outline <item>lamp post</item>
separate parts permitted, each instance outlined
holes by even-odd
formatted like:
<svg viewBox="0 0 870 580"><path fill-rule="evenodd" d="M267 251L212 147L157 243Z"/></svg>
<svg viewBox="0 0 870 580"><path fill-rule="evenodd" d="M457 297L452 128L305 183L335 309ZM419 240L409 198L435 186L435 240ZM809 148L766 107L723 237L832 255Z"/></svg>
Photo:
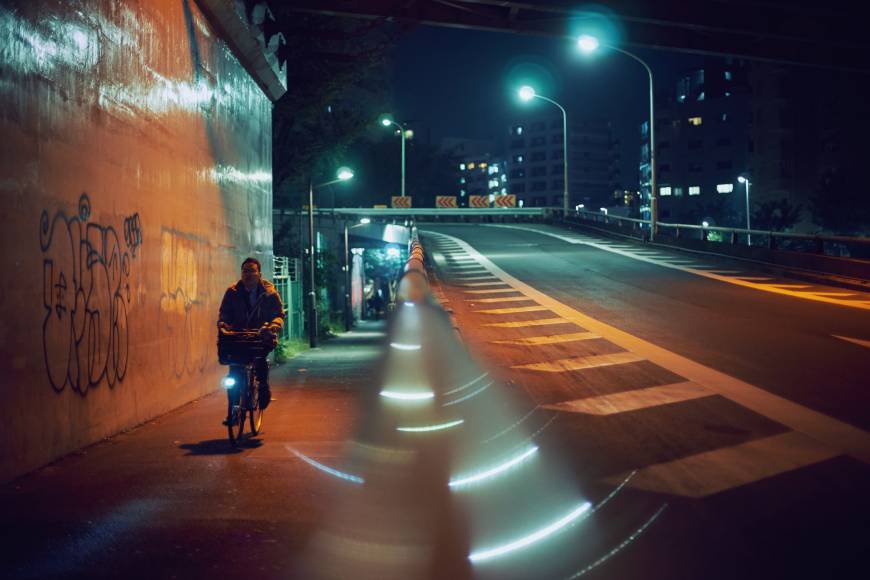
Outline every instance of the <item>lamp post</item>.
<svg viewBox="0 0 870 580"><path fill-rule="evenodd" d="M358 224L349 227L345 221L344 230L344 259L345 281L345 330L350 331L352 327L352 317L351 288L351 271L349 241L349 230L358 227L369 224L371 218L361 218Z"/></svg>
<svg viewBox="0 0 870 580"><path fill-rule="evenodd" d="M389 116L384 115L381 119L381 124L385 127L396 126L399 130L401 137L401 197L405 197L406 193L406 130L404 126Z"/></svg>
<svg viewBox="0 0 870 580"><path fill-rule="evenodd" d="M309 298L308 302L309 340L310 347L317 347L317 326L316 303L315 270L316 272L315 247L315 239L314 216L313 210L314 204L314 189L351 179L354 175L352 171L345 167L341 167L336 174L336 179L317 185L313 185L313 180L309 177L308 223L309 227Z"/></svg>
<svg viewBox="0 0 870 580"><path fill-rule="evenodd" d="M654 239L657 234L658 208L658 195L656 183L656 173L654 127L655 122L654 113L654 80L651 68L643 59L632 53L616 46L607 44L605 47L623 54L633 59L642 65L648 74L649 82L649 116L650 168L650 240ZM584 34L579 37L577 43L580 50L585 53L592 53L602 45L596 37Z"/></svg>
<svg viewBox="0 0 870 580"><path fill-rule="evenodd" d="M567 114L565 109L558 103L554 100L536 93L533 87L527 85L520 88L518 92L519 97L522 101L527 102L535 98L541 99L558 107L562 114L563 124L563 209L564 217L567 218L569 211L568 163L568 157Z"/></svg>
<svg viewBox="0 0 870 580"><path fill-rule="evenodd" d="M746 224L746 229L751 230L750 221L750 187L751 181L746 177L742 175L738 177L738 182L745 184L745 202ZM751 234L747 233L747 245L751 246Z"/></svg>

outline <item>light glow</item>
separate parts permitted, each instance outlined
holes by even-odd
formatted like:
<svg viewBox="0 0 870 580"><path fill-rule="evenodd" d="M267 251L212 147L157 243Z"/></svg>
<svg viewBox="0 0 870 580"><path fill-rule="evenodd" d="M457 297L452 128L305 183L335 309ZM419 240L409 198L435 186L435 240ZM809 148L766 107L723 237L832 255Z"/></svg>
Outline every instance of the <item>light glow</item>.
<svg viewBox="0 0 870 580"><path fill-rule="evenodd" d="M397 431L408 432L429 432L443 430L462 424L464 420L461 419L441 424L418 427L397 427Z"/></svg>
<svg viewBox="0 0 870 580"><path fill-rule="evenodd" d="M471 553L468 557L471 562L479 562L494 558L519 549L526 547L555 533L571 523L586 512L591 508L591 503L584 502L562 518L543 528L526 536L498 547Z"/></svg>
<svg viewBox="0 0 870 580"><path fill-rule="evenodd" d="M518 92L519 98L523 101L530 101L537 95L533 87L527 85L520 88Z"/></svg>
<svg viewBox="0 0 870 580"><path fill-rule="evenodd" d="M582 52L589 53L594 51L599 48L600 44L597 38L593 36L583 34L578 39L578 47Z"/></svg>
<svg viewBox="0 0 870 580"><path fill-rule="evenodd" d="M340 167L336 175L339 180L345 181L354 178L354 173L350 168L344 167Z"/></svg>
<svg viewBox="0 0 870 580"><path fill-rule="evenodd" d="M235 387L236 382L235 378L230 376L226 376L222 382L223 386L228 389L233 387L234 385Z"/></svg>
<svg viewBox="0 0 870 580"><path fill-rule="evenodd" d="M426 400L434 398L434 394L432 391L410 392L403 392L386 390L382 390L380 394L383 397L391 399L406 401L415 401Z"/></svg>
<svg viewBox="0 0 870 580"><path fill-rule="evenodd" d="M534 445L521 454L495 467L476 474L451 480L448 484L450 488L458 487L490 478L503 472L520 463L538 451L538 447Z"/></svg>
<svg viewBox="0 0 870 580"><path fill-rule="evenodd" d="M292 453L303 461L321 471L343 480L359 484L363 484L365 482L363 478L358 476L346 473L327 466L293 449L288 447Z"/></svg>
<svg viewBox="0 0 870 580"><path fill-rule="evenodd" d="M371 223L371 219L366 217L359 219L359 223L365 225Z"/></svg>
<svg viewBox="0 0 870 580"><path fill-rule="evenodd" d="M391 342L390 347L398 350L409 351L416 351L421 349L421 345L417 344L410 344Z"/></svg>

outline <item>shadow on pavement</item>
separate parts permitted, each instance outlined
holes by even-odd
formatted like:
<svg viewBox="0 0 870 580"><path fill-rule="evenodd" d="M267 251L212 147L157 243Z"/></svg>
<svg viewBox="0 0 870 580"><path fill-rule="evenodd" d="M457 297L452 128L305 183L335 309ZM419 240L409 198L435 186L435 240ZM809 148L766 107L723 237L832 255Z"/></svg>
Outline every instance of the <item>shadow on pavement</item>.
<svg viewBox="0 0 870 580"><path fill-rule="evenodd" d="M246 449L256 448L262 446L262 441L258 439L245 439L236 445L231 444L227 438L205 440L197 443L183 443L178 447L189 452L185 454L189 456L210 455L229 455L239 453Z"/></svg>

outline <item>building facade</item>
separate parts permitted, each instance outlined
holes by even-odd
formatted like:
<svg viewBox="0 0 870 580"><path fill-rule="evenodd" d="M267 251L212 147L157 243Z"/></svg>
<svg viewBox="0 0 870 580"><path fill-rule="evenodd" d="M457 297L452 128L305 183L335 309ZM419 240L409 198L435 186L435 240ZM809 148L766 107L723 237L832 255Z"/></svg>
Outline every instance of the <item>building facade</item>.
<svg viewBox="0 0 870 580"><path fill-rule="evenodd" d="M564 155L563 122L561 114L528 115L511 125L505 147L509 171L508 176L509 192L517 195L519 202L528 207L562 207L564 186ZM608 203L619 186L619 147L609 122L596 120L572 120L569 116L568 162L569 208L579 204L592 205Z"/></svg>

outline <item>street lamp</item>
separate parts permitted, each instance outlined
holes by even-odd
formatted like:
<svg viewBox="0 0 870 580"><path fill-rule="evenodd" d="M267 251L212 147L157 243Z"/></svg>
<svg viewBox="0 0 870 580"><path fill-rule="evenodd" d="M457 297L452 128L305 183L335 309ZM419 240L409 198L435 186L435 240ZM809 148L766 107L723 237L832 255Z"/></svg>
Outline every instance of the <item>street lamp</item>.
<svg viewBox="0 0 870 580"><path fill-rule="evenodd" d="M344 227L344 255L345 285L345 330L350 331L352 327L352 317L351 288L351 268L350 259L349 236L349 230L372 223L370 218L365 217L360 219L358 223L352 226L348 226L346 221Z"/></svg>
<svg viewBox="0 0 870 580"><path fill-rule="evenodd" d="M381 119L381 124L385 127L396 126L399 130L401 137L401 197L405 197L406 193L406 130L404 126L396 121L391 117L385 114Z"/></svg>
<svg viewBox="0 0 870 580"><path fill-rule="evenodd" d="M751 181L746 177L742 175L738 177L738 182L745 184L745 201L746 223L746 229L749 230L751 229L750 224L750 187ZM751 234L747 233L747 245L751 246Z"/></svg>
<svg viewBox="0 0 870 580"><path fill-rule="evenodd" d="M527 85L521 87L517 93L521 101L528 102L535 98L541 99L558 107L562 114L563 120L563 211L566 219L569 212L568 161L568 145L567 114L565 109L557 102L545 96L536 93L533 87Z"/></svg>
<svg viewBox="0 0 870 580"><path fill-rule="evenodd" d="M658 207L656 184L655 144L654 133L654 82L652 70L646 62L636 55L614 45L606 44L607 48L621 53L640 63L648 73L649 81L649 114L650 120L649 130L650 152L650 239L654 239L657 233ZM577 44L580 51L588 54L595 51L602 45L597 37L585 34L578 37Z"/></svg>
<svg viewBox="0 0 870 580"><path fill-rule="evenodd" d="M316 290L315 285L315 240L314 215L313 211L314 203L314 189L351 179L354 175L353 171L346 167L342 167L337 171L336 179L316 185L313 184L313 180L309 177L309 191L308 210L309 232L309 263L310 277L309 279L310 287L308 304L309 308L309 343L312 348L317 346Z"/></svg>

